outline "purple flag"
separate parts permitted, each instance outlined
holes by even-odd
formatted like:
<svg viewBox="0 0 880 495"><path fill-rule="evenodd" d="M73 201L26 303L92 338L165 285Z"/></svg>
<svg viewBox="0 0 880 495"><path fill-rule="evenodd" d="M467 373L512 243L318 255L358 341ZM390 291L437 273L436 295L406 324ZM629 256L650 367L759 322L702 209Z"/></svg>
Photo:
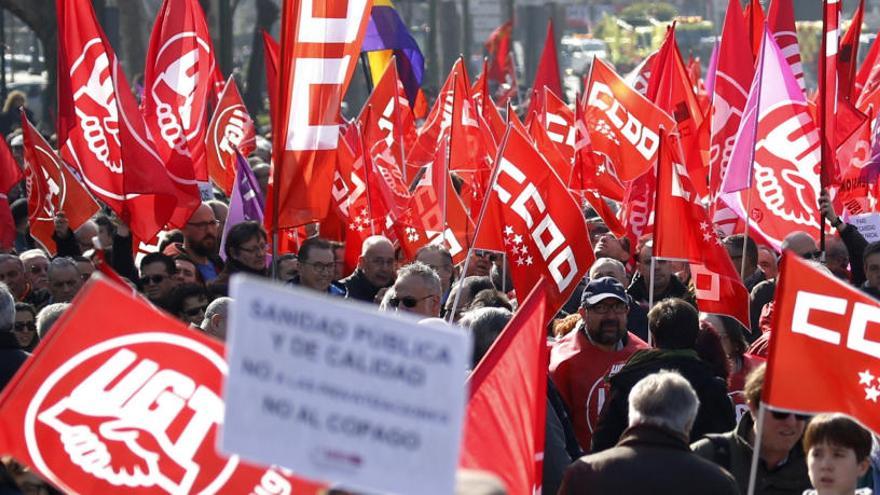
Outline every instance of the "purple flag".
<svg viewBox="0 0 880 495"><path fill-rule="evenodd" d="M263 223L263 216L264 206L259 184L246 159L236 151L236 173L229 204L228 214L222 235L219 255L226 261L225 248L226 238L231 227L238 223L251 220Z"/></svg>
<svg viewBox="0 0 880 495"><path fill-rule="evenodd" d="M731 193L751 187L752 179L754 152L758 144L757 135L759 118L763 118L774 108L787 102L806 103L804 95L794 76L790 65L765 26L763 41L755 74L725 175L722 180L721 193Z"/></svg>

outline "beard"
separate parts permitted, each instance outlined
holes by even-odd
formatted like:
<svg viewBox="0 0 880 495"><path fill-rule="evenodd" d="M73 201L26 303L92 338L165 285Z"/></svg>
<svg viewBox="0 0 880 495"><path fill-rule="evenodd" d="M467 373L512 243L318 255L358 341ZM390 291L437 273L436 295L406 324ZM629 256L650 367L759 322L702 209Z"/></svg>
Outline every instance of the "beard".
<svg viewBox="0 0 880 495"><path fill-rule="evenodd" d="M615 320L602 320L597 328L589 330L589 335L593 342L603 345L614 345L621 339L623 330L622 330L619 322Z"/></svg>
<svg viewBox="0 0 880 495"><path fill-rule="evenodd" d="M217 240L216 236L207 233L200 241L192 244L191 248L197 255L207 257L216 254Z"/></svg>

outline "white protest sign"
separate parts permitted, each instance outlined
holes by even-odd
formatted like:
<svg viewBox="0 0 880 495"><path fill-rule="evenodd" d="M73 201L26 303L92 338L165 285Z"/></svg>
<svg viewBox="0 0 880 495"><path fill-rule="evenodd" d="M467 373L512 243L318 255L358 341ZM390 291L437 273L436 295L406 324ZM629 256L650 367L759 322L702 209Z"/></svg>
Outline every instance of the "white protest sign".
<svg viewBox="0 0 880 495"><path fill-rule="evenodd" d="M858 230L869 243L880 240L880 214L876 213L869 213L865 214L855 215L849 218L849 223L856 227Z"/></svg>
<svg viewBox="0 0 880 495"><path fill-rule="evenodd" d="M219 442L221 450L261 464L282 466L301 476L366 491L403 494L447 495L454 492L454 476L458 461L466 393L465 378L471 352L470 336L458 329L416 325L415 320L377 311L376 307L326 296L299 288L286 287L251 278L237 276L232 278L228 349L229 374L225 386L226 411Z"/></svg>

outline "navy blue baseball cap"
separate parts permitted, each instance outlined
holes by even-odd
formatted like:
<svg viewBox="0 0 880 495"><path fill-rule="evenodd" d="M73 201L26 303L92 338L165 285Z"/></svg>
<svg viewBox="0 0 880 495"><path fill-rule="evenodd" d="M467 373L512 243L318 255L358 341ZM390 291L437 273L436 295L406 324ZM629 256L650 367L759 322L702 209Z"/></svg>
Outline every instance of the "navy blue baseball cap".
<svg viewBox="0 0 880 495"><path fill-rule="evenodd" d="M606 299L612 298L628 304L628 298L624 286L616 279L612 277L603 277L589 281L584 290L581 297L581 307L594 305Z"/></svg>

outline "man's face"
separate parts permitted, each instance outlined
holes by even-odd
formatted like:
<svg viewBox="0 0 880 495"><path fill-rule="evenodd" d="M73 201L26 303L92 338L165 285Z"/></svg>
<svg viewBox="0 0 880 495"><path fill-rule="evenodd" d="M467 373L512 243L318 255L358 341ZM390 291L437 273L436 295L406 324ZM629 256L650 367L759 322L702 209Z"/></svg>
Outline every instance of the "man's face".
<svg viewBox="0 0 880 495"><path fill-rule="evenodd" d="M164 300L175 286L176 282L172 276L167 272L167 268L164 263L158 262L143 265L141 272L141 283L145 294L150 301L157 302Z"/></svg>
<svg viewBox="0 0 880 495"><path fill-rule="evenodd" d="M208 303L207 298L203 295L197 295L185 298L182 304L180 313L178 316L183 322L197 326L200 325L204 318Z"/></svg>
<svg viewBox="0 0 880 495"><path fill-rule="evenodd" d="M6 261L0 262L0 281L6 284L9 288L13 296L16 300L20 300L24 295L27 288L27 282L23 272L22 266L14 260L11 259Z"/></svg>
<svg viewBox="0 0 880 495"><path fill-rule="evenodd" d="M309 253L309 259L300 263L299 271L300 275L300 282L302 286L310 288L320 292L326 292L332 281L335 266L333 253L331 249L312 249Z"/></svg>
<svg viewBox="0 0 880 495"><path fill-rule="evenodd" d="M775 253L767 249L758 249L758 265L768 280L776 277L778 273L778 268Z"/></svg>
<svg viewBox="0 0 880 495"><path fill-rule="evenodd" d="M789 243L789 249L802 258L818 260L821 253L819 251L813 239L806 235L800 235L793 238Z"/></svg>
<svg viewBox="0 0 880 495"><path fill-rule="evenodd" d="M791 450L802 436L807 422L805 419L799 419L795 414L787 414L781 419L777 419L769 410L765 415L763 424L762 445L762 452L764 448L778 452ZM753 418L758 418L758 413L757 408L750 404L748 405Z"/></svg>
<svg viewBox="0 0 880 495"><path fill-rule="evenodd" d="M95 270L95 265L90 261L87 260L83 261L75 261L76 265L82 279L84 283L90 278L92 274Z"/></svg>
<svg viewBox="0 0 880 495"><path fill-rule="evenodd" d="M395 254L392 246L388 243L383 242L374 245L364 253L360 260L360 266L367 280L375 287L384 287L389 285L393 281L394 277Z"/></svg>
<svg viewBox="0 0 880 495"><path fill-rule="evenodd" d="M417 277L408 277L396 282L394 288L396 294L393 301L397 303L397 310L404 311L429 317L438 317L440 313L440 293Z"/></svg>
<svg viewBox="0 0 880 495"><path fill-rule="evenodd" d="M462 279L466 276L489 276L492 265L498 255L492 252L474 249L471 252L470 260L468 266L467 274L462 275Z"/></svg>
<svg viewBox="0 0 880 495"><path fill-rule="evenodd" d="M173 277L180 283L199 283L196 266L190 261L182 259L175 260L176 271Z"/></svg>
<svg viewBox="0 0 880 495"><path fill-rule="evenodd" d="M73 266L63 266L53 270L48 280L48 284L49 291L55 303L62 302L70 302L81 287L83 282L79 270Z"/></svg>
<svg viewBox="0 0 880 495"><path fill-rule="evenodd" d="M416 256L416 260L426 264L436 271L441 281L441 287L445 292L449 289L453 273L453 265L452 260L443 254L437 251L423 251Z"/></svg>
<svg viewBox="0 0 880 495"><path fill-rule="evenodd" d="M93 237L97 236L98 231L94 224L90 222L86 222L81 227L76 230L75 235L77 241L80 247L81 252L85 253L86 251L94 248Z"/></svg>
<svg viewBox="0 0 880 495"><path fill-rule="evenodd" d="M664 260L655 260L654 265L654 277L653 281L655 291L664 291L669 285L672 276L672 268L669 262ZM640 250L638 259L637 268L642 278L648 283L651 279L651 266L652 248L646 245Z"/></svg>
<svg viewBox="0 0 880 495"><path fill-rule="evenodd" d="M33 289L46 289L48 284L48 279L47 272L49 261L46 257L40 256L35 256L23 261L25 270L26 278Z"/></svg>
<svg viewBox="0 0 880 495"><path fill-rule="evenodd" d="M604 257L615 259L625 264L630 258L629 254L619 239L610 232L605 233L600 235L594 245L594 253L597 258Z"/></svg>
<svg viewBox="0 0 880 495"><path fill-rule="evenodd" d="M864 267L867 282L869 287L880 289L880 253L870 254L865 260Z"/></svg>
<svg viewBox="0 0 880 495"><path fill-rule="evenodd" d="M608 297L591 306L582 307L579 312L584 321L586 330L593 342L602 346L613 346L623 338L626 332L628 305L616 298Z"/></svg>
<svg viewBox="0 0 880 495"><path fill-rule="evenodd" d="M284 260L279 263L278 267L279 275L279 279L283 281L288 281L294 278L299 272L299 263L297 259L293 258L289 258Z"/></svg>
<svg viewBox="0 0 880 495"><path fill-rule="evenodd" d="M217 236L218 232L218 223L210 206L202 204L192 216L183 229L185 247L193 251L200 256L208 256L214 254L218 246Z"/></svg>

